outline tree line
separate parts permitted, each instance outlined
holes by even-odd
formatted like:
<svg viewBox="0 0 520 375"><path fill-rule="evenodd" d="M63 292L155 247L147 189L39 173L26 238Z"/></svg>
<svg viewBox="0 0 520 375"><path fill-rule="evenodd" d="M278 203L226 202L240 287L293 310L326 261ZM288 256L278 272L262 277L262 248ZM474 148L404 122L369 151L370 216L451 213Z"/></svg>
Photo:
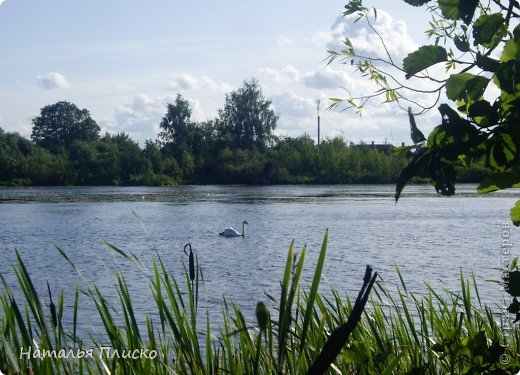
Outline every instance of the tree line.
<svg viewBox="0 0 520 375"><path fill-rule="evenodd" d="M100 135L100 128L86 109L80 109L72 103L63 101L42 108L39 116L33 119L31 139L27 139L16 133L6 133L0 127L0 185L9 186L80 185L173 185L181 183L210 184L289 184L394 183L407 162L406 155L387 149L382 150L372 145L354 145L339 137L323 140L319 146L307 134L296 137L275 137L274 132L278 118L271 107L271 102L264 97L257 80L244 81L243 87L226 95L224 105L215 119L201 122L192 122L189 102L179 94L174 102L167 105L166 112L160 124L160 132L156 140L147 140L142 148L126 133ZM478 175L482 172L477 168L466 174L466 179L473 179L472 173Z"/></svg>

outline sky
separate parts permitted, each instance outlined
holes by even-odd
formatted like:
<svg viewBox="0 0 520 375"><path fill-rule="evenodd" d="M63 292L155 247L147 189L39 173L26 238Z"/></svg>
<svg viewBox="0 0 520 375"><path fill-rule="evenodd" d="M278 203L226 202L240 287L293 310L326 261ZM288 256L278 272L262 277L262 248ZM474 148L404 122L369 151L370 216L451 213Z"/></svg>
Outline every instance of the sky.
<svg viewBox="0 0 520 375"><path fill-rule="evenodd" d="M338 63L326 64L327 50L341 46L341 41L348 36L357 48L368 53L379 54L382 48L364 24L341 16L346 0L283 0L266 0L259 2L236 0L183 2L168 0L139 1L135 0L85 1L55 0L0 0L0 129L30 137L33 120L44 106L65 100L88 110L104 132L126 132L143 146L145 139L156 139L168 103L173 103L178 93L189 101L194 122L213 119L224 105L225 94L240 88L245 80L256 78L279 118L276 131L278 135L298 136L306 133L316 139L316 100L320 99L321 137L343 136L347 141L410 143L408 115L396 107L376 101L366 107L361 116L354 111L327 111L331 97L347 97L347 90L364 94L373 93L374 87L350 68ZM400 0L365 0L365 5L380 7L375 24L387 41L391 54L399 61L423 43L428 18L424 9L411 7ZM430 114L417 119L418 126L427 132L435 125L435 116Z"/></svg>

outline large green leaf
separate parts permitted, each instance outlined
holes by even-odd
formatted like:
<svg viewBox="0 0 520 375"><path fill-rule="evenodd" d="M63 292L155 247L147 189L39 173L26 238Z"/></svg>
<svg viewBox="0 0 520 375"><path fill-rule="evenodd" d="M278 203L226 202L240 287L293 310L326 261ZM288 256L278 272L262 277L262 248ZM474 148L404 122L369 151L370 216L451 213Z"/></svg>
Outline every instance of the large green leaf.
<svg viewBox="0 0 520 375"><path fill-rule="evenodd" d="M517 93L516 85L520 77L520 67L518 63L512 59L508 61L500 64L500 66L496 73L496 79L498 80L499 86L502 90L508 93L513 94Z"/></svg>
<svg viewBox="0 0 520 375"><path fill-rule="evenodd" d="M455 122L459 120L460 119L460 115L446 103L444 103L440 105L438 109L444 121L444 119L446 119L451 122Z"/></svg>
<svg viewBox="0 0 520 375"><path fill-rule="evenodd" d="M421 46L418 50L413 52L409 54L404 58L403 63L403 69L406 73L406 77L407 79L419 72L427 68L440 62L447 61L448 58L446 50L443 47L434 45L429 45L427 46Z"/></svg>
<svg viewBox="0 0 520 375"><path fill-rule="evenodd" d="M456 173L454 168L452 164L446 162L438 158L434 158L429 165L429 173L430 177L434 182L434 186L437 192L442 195L449 196L455 194L455 187Z"/></svg>
<svg viewBox="0 0 520 375"><path fill-rule="evenodd" d="M492 72L496 72L500 66L500 61L497 60L489 57L478 52L476 56L476 60L477 66L484 70L485 71Z"/></svg>
<svg viewBox="0 0 520 375"><path fill-rule="evenodd" d="M511 220L515 226L520 226L520 200L518 201L517 201L515 205L510 211Z"/></svg>
<svg viewBox="0 0 520 375"><path fill-rule="evenodd" d="M473 31L474 43L482 45L488 48L491 48L497 45L500 40L504 37L507 32L507 28L505 24L505 20L501 13L495 13L488 15L484 14L475 21L473 27Z"/></svg>
<svg viewBox="0 0 520 375"><path fill-rule="evenodd" d="M470 24L474 14L476 8L478 4L478 0L439 0L438 4L444 17L453 20L462 19L465 24L468 25Z"/></svg>
<svg viewBox="0 0 520 375"><path fill-rule="evenodd" d="M423 134L418 128L416 124L414 116L412 112L411 108L409 108L408 111L411 130L411 138L414 143L414 144L418 144L426 140L425 136Z"/></svg>
<svg viewBox="0 0 520 375"><path fill-rule="evenodd" d="M431 156L427 148L422 148L417 150L415 156L410 162L401 172L398 178L396 183L395 196L396 203L399 199L402 191L408 182L414 177L420 174L420 173L429 162Z"/></svg>
<svg viewBox="0 0 520 375"><path fill-rule="evenodd" d="M439 0L438 3L442 13L444 17L448 18L446 19L456 20L458 19L460 14L459 10L460 0Z"/></svg>
<svg viewBox="0 0 520 375"><path fill-rule="evenodd" d="M509 188L520 188L520 174L512 172L500 172L485 176L476 190L479 194L483 194Z"/></svg>
<svg viewBox="0 0 520 375"><path fill-rule="evenodd" d="M492 105L487 101L485 100L481 100L472 104L469 108L469 113L468 111L469 116L474 117L480 117L488 115L493 109Z"/></svg>
<svg viewBox="0 0 520 375"><path fill-rule="evenodd" d="M474 13L478 5L478 0L461 0L459 6L459 18L462 19L465 24L468 25L470 24L473 18Z"/></svg>
<svg viewBox="0 0 520 375"><path fill-rule="evenodd" d="M442 104L439 108L442 118L442 124L433 129L428 138L428 147L433 150L436 149L440 152L443 158L452 161L456 161L462 158L474 157L477 150L478 146L483 140L481 133L467 120L460 117L458 113L446 104Z"/></svg>
<svg viewBox="0 0 520 375"><path fill-rule="evenodd" d="M413 6L417 6L415 7L421 6L429 2L431 0L403 0L407 3Z"/></svg>
<svg viewBox="0 0 520 375"><path fill-rule="evenodd" d="M500 101L499 106L500 104L500 115L504 117L504 118L508 117L512 115L516 117L517 112L520 107L520 90L513 93L509 93L503 89L499 99Z"/></svg>
<svg viewBox="0 0 520 375"><path fill-rule="evenodd" d="M517 147L515 142L513 138L510 134L502 133L501 136L501 140L503 144L505 156L507 161L510 162L514 160L517 154Z"/></svg>
<svg viewBox="0 0 520 375"><path fill-rule="evenodd" d="M518 41L520 40L520 24L516 25L513 31L513 35L515 40Z"/></svg>
<svg viewBox="0 0 520 375"><path fill-rule="evenodd" d="M414 160L408 164L401 172L396 183L395 198L396 203L399 199L402 191L411 178L417 175L419 171L419 164Z"/></svg>
<svg viewBox="0 0 520 375"><path fill-rule="evenodd" d="M470 73L461 73L459 74L452 74L446 82L446 93L449 99L455 101L459 99L468 99L477 100L481 98L489 82L489 79L482 76L477 76Z"/></svg>
<svg viewBox="0 0 520 375"><path fill-rule="evenodd" d="M432 130L428 137L428 146L431 148L436 148L445 147L449 144L453 142L453 136L447 134L446 125L442 124L443 125L439 125Z"/></svg>
<svg viewBox="0 0 520 375"><path fill-rule="evenodd" d="M511 135L506 133L499 133L492 138L489 142L490 147L489 148L487 161L489 166L497 170L502 171L506 168L512 163L515 158L517 151L516 145Z"/></svg>
<svg viewBox="0 0 520 375"><path fill-rule="evenodd" d="M487 100L479 100L474 103L469 107L468 114L478 125L479 127L484 128L492 126L496 124L498 120L499 116L498 112L499 106L496 101L492 106Z"/></svg>
<svg viewBox="0 0 520 375"><path fill-rule="evenodd" d="M470 46L468 41L465 35L460 35L462 36L456 35L453 40L455 45L459 51L463 52L467 52L470 51Z"/></svg>
<svg viewBox="0 0 520 375"><path fill-rule="evenodd" d="M367 10L367 8L362 5L362 1L360 0L351 0L345 5L345 9L346 9L343 13L344 16Z"/></svg>
<svg viewBox="0 0 520 375"><path fill-rule="evenodd" d="M510 40L505 43L502 53L501 60L501 61L506 62L512 60L519 60L520 58L520 46L518 42L514 40Z"/></svg>

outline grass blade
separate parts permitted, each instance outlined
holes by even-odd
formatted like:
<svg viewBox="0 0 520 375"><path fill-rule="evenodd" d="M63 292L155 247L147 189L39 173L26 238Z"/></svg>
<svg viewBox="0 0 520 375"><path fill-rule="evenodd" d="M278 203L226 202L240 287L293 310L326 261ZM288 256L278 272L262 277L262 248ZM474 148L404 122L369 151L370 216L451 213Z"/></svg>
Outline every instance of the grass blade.
<svg viewBox="0 0 520 375"><path fill-rule="evenodd" d="M315 302L320 282L324 264L327 246L328 234L328 229L327 229L323 240L320 252L316 266L313 279L309 293L307 304L305 311L304 319L302 327L302 331L300 340L300 352L302 352L305 345L306 340L306 336L313 311L314 302Z"/></svg>

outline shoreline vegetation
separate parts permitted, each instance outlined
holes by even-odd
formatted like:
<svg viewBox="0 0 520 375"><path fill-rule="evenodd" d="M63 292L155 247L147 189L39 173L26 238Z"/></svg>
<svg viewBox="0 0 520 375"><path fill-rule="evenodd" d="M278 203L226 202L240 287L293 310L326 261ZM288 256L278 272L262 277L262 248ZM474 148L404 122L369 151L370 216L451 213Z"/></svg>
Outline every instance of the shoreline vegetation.
<svg viewBox="0 0 520 375"><path fill-rule="evenodd" d="M18 285L9 285L2 275L3 291L0 296L1 318L0 371L7 374L35 373L40 374L172 374L319 374L323 373L364 374L516 374L520 367L520 331L516 325L505 328L503 315L498 321L491 307L482 305L474 276L469 280L461 272L459 292L435 290L425 283L425 293L420 297L408 291L404 277L396 267L401 284L396 291L390 289L368 267L363 280L359 280L361 291L355 301L339 289L323 292L319 286L327 249L326 232L309 286L300 284L307 248L297 251L293 241L287 254L285 269L280 285L280 294L258 296L256 320L248 321L243 311L230 300L222 300L222 325L215 328L200 297L204 291L203 261L190 251L189 264L184 266L184 274L172 275L159 257L153 257L150 271L135 257L107 243L107 248L142 270L143 280L147 280L154 297L144 321L137 321L131 295L123 274L114 269L119 307L106 300L95 285L76 285L73 301L65 303L63 290L56 294L56 286L48 286L48 296L38 294L20 256L13 268ZM78 313L85 298L95 304L104 336L79 337L77 333ZM81 275L73 260L57 248L74 270ZM22 295L14 296L13 289L21 290Z"/></svg>
<svg viewBox="0 0 520 375"><path fill-rule="evenodd" d="M210 138L203 138L206 145L174 155L158 142L147 141L143 149L125 133L113 135L107 134L95 141L75 141L67 148L54 153L15 133L5 133L0 128L0 186L9 187L44 186L170 186L182 184L236 184L259 185L294 184L395 184L408 159L406 155L407 148L398 147L388 144L353 144L340 137L322 140L319 146L307 134L295 138L285 137L273 139L271 146L263 148L236 148L209 142ZM477 183L488 173L483 162L476 162L469 168L457 168L458 183ZM429 179L415 177L411 183L428 183Z"/></svg>
<svg viewBox="0 0 520 375"><path fill-rule="evenodd" d="M395 147L391 144L353 143L342 137L326 138L317 143L307 133L296 137L274 135L278 117L271 108L271 102L263 97L261 86L252 78L240 88L226 95L224 107L215 119L201 122L191 122L191 111L188 101L179 94L173 103L167 104L166 112L159 125L161 130L156 140L148 139L142 147L126 133L100 135L100 128L86 109L80 109L72 103L64 101L43 107L39 116L34 118L31 139L27 139L16 133L4 132L0 127L0 186L16 187L31 186L169 186L181 184L235 184L258 185L297 184L395 184L415 151L409 146ZM484 160L474 160L471 165L461 163L457 168L458 182L478 182L488 173ZM417 175L411 183L430 181Z"/></svg>

